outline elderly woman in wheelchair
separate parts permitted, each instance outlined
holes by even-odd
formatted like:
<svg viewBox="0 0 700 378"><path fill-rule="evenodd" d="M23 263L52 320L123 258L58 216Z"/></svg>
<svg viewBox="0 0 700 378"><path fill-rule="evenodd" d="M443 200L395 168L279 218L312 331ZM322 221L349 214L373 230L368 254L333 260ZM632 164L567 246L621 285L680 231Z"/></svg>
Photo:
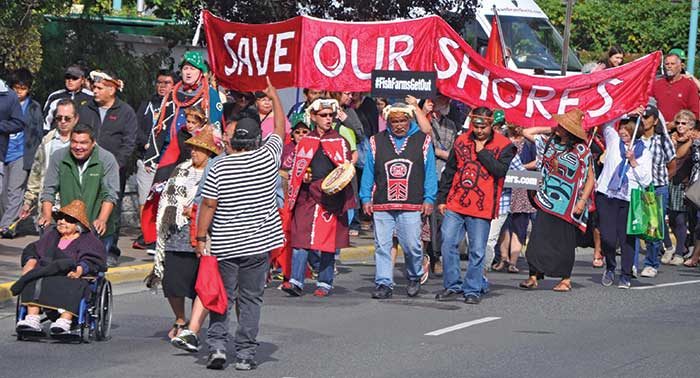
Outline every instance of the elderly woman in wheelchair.
<svg viewBox="0 0 700 378"><path fill-rule="evenodd" d="M81 300L89 294L89 282L81 278L87 275L95 275L106 270L106 254L103 244L91 231L84 203L79 200L75 200L53 213L57 226L47 230L38 241L32 243L25 248L21 257L22 269L22 276L11 288L13 294L20 295L19 303L27 308L26 316L17 322L17 333L42 334L41 319L41 311L60 315L50 326L51 335L69 334L74 317L79 316Z"/></svg>

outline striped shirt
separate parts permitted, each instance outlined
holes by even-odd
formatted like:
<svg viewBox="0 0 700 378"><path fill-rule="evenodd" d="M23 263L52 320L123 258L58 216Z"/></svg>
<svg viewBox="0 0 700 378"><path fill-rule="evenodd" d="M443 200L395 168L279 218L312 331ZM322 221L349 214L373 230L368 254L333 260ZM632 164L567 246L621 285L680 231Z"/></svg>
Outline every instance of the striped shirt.
<svg viewBox="0 0 700 378"><path fill-rule="evenodd" d="M650 139L642 138L646 148L650 150L652 158L652 184L656 187L667 186L669 182L669 176L667 166L676 156L675 148L670 138L665 134L655 134Z"/></svg>
<svg viewBox="0 0 700 378"><path fill-rule="evenodd" d="M203 197L216 200L217 204L212 224L211 239L211 253L219 259L223 260L269 252L273 249L282 246L284 237L276 200L276 189L282 149L282 139L273 133L259 149L224 157L214 163L207 176L202 192Z"/></svg>

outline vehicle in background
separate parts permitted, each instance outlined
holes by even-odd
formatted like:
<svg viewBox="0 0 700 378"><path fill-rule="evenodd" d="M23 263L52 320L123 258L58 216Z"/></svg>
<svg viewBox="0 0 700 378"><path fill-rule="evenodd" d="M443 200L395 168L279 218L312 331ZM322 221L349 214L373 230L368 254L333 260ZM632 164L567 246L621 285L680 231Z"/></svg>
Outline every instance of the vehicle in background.
<svg viewBox="0 0 700 378"><path fill-rule="evenodd" d="M537 67L544 69L547 75L560 75L563 38L550 22L547 16L539 7L534 0L482 0L476 13L476 17L465 24L465 28L462 32L463 37L472 48L483 56L486 51L491 30L494 4L501 24L502 36L505 44L508 61L508 68L532 75ZM581 72L582 64L570 47L569 52L567 75L577 74Z"/></svg>

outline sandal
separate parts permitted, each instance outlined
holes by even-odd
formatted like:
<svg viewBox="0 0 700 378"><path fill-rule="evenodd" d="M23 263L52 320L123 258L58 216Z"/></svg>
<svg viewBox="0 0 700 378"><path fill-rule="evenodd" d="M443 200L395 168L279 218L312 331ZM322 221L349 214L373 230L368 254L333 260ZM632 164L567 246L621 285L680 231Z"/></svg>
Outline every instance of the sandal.
<svg viewBox="0 0 700 378"><path fill-rule="evenodd" d="M498 272L503 272L506 268L508 263L502 260L492 267L492 270Z"/></svg>
<svg viewBox="0 0 700 378"><path fill-rule="evenodd" d="M509 273L519 273L519 269L513 264L509 264L507 271Z"/></svg>
<svg viewBox="0 0 700 378"><path fill-rule="evenodd" d="M537 288L538 284L537 279L534 279L534 281L531 277L526 280L521 282L519 285L520 288L529 290Z"/></svg>
<svg viewBox="0 0 700 378"><path fill-rule="evenodd" d="M604 260L601 256L600 258L594 258L592 264L593 267L596 268L603 268L604 266Z"/></svg>
<svg viewBox="0 0 700 378"><path fill-rule="evenodd" d="M570 282L560 281L553 289L553 291L560 292L567 292L571 291L571 284Z"/></svg>
<svg viewBox="0 0 700 378"><path fill-rule="evenodd" d="M172 339L178 336L181 331L188 328L189 322L187 322L183 324L175 323L172 325L171 329L168 334L169 338ZM171 336L171 333L173 333L173 336Z"/></svg>
<svg viewBox="0 0 700 378"><path fill-rule="evenodd" d="M690 268L698 267L698 265L699 265L697 261L696 262L692 262L692 259L688 259L684 261L683 265L686 267L692 267Z"/></svg>

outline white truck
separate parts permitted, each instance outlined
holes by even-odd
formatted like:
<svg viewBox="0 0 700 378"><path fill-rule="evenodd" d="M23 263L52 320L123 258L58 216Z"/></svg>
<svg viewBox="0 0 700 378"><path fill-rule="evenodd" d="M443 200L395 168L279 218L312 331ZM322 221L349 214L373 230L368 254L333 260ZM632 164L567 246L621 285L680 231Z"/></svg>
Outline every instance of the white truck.
<svg viewBox="0 0 700 378"><path fill-rule="evenodd" d="M494 13L494 5L499 16L508 62L508 68L532 75L536 68L544 69L547 75L559 75L560 71L563 41L562 37L550 22L547 16L539 7L534 0L481 0L474 19L466 23L462 35L474 50L484 55L487 47ZM576 74L581 72L582 65L570 47L568 62L568 74Z"/></svg>

